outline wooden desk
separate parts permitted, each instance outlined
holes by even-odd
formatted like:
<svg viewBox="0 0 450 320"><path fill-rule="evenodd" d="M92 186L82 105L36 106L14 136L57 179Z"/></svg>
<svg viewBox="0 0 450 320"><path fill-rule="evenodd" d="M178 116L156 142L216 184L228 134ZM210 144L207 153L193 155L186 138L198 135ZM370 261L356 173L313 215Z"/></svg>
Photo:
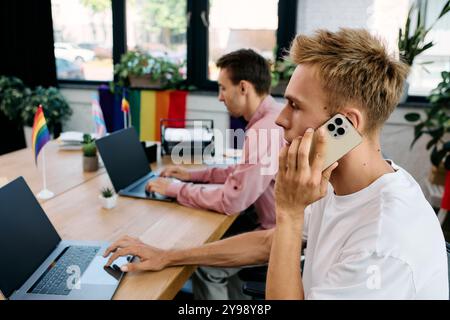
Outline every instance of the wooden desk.
<svg viewBox="0 0 450 320"><path fill-rule="evenodd" d="M165 249L197 246L208 242L220 239L237 216L231 217L213 212L184 207L176 203L171 203L123 197L119 197L117 205L113 210L102 209L98 197L100 188L111 185L109 177L104 171L94 175L86 176L82 174L81 164L77 167L74 159L65 154L52 150L56 153L54 161L60 171L65 168L65 163L69 163L76 168L67 168L66 180L69 176L71 181L66 183L52 174L53 188L59 187L52 191L67 189L55 197L44 202L42 206L60 235L63 239L76 240L98 240L113 241L125 234L139 238L146 243ZM115 294L114 299L172 299L196 268L192 267L173 267L157 272L140 272L127 274L124 278ZM15 153L0 157L0 165L4 163L10 166L9 172L11 177L21 175L12 170L20 170L28 174L34 184L40 175L33 176L34 163L28 153L20 151ZM15 159L19 164L13 165L4 159L10 160ZM81 159L79 153L75 158ZM167 159L162 162L167 164Z"/></svg>
<svg viewBox="0 0 450 320"><path fill-rule="evenodd" d="M60 150L56 141L52 141L45 146L46 152L47 188L58 195L66 191L91 179L96 176L105 172L105 168L101 168L96 172L83 173L82 166L82 156L81 151ZM39 168L36 167L32 150L28 148L0 156L0 177L4 177L11 181L20 176L24 177L34 194L38 193L43 187L41 160L42 154L39 158Z"/></svg>

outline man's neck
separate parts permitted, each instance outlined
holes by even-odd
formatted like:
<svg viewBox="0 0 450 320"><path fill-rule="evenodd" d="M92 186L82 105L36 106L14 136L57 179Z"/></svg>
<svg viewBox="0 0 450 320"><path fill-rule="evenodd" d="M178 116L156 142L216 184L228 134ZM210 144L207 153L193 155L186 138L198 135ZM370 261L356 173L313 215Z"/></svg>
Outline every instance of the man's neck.
<svg viewBox="0 0 450 320"><path fill-rule="evenodd" d="M330 183L332 184L336 195L348 195L359 191L367 187L380 177L385 174L394 172L393 168L384 160L381 152L379 143L377 142L364 141L364 142L345 156L339 161L339 166L334 170L330 179Z"/></svg>
<svg viewBox="0 0 450 320"><path fill-rule="evenodd" d="M259 95L249 96L248 101L248 106L247 111L243 116L246 121L249 121L255 113L262 102L268 95L264 94L266 95L258 96Z"/></svg>

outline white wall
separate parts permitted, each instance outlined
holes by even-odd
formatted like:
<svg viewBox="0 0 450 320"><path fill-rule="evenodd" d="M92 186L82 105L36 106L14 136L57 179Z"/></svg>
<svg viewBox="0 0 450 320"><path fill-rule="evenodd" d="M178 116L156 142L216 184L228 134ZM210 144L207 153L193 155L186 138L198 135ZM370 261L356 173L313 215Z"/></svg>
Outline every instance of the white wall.
<svg viewBox="0 0 450 320"><path fill-rule="evenodd" d="M298 0L297 23L297 33L309 34L313 33L316 29L327 29L333 31L337 31L340 27L355 28L364 28L384 39L390 51L395 51L397 47L398 28L404 23L407 13L409 5L409 0L337 0Z"/></svg>
<svg viewBox="0 0 450 320"><path fill-rule="evenodd" d="M297 23L297 33L311 34L314 30L323 28L335 31L340 27L366 28L369 15L366 9L372 4L373 0L319 0L298 0Z"/></svg>

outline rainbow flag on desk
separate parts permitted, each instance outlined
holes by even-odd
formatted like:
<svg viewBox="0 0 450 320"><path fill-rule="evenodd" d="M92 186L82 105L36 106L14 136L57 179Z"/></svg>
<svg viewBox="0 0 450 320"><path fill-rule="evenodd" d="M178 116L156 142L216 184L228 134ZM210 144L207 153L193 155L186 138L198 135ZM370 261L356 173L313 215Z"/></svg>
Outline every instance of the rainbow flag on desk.
<svg viewBox="0 0 450 320"><path fill-rule="evenodd" d="M40 151L50 139L50 134L46 122L44 115L42 106L40 104L34 118L34 122L32 130L32 148L34 152L35 158L35 163L37 163L37 159Z"/></svg>

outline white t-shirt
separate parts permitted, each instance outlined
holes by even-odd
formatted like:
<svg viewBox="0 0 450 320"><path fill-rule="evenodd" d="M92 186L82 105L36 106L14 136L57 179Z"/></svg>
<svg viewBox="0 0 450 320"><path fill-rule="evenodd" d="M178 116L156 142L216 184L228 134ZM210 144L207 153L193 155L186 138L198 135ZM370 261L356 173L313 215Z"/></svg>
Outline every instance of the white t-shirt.
<svg viewBox="0 0 450 320"><path fill-rule="evenodd" d="M305 214L304 238L308 240L305 252L305 263L302 277L306 299L449 299L447 255L442 231L436 215L424 196L417 182L404 170L391 162L392 167L397 171L382 176L366 188L350 195L336 196L331 188L324 198L307 207Z"/></svg>

